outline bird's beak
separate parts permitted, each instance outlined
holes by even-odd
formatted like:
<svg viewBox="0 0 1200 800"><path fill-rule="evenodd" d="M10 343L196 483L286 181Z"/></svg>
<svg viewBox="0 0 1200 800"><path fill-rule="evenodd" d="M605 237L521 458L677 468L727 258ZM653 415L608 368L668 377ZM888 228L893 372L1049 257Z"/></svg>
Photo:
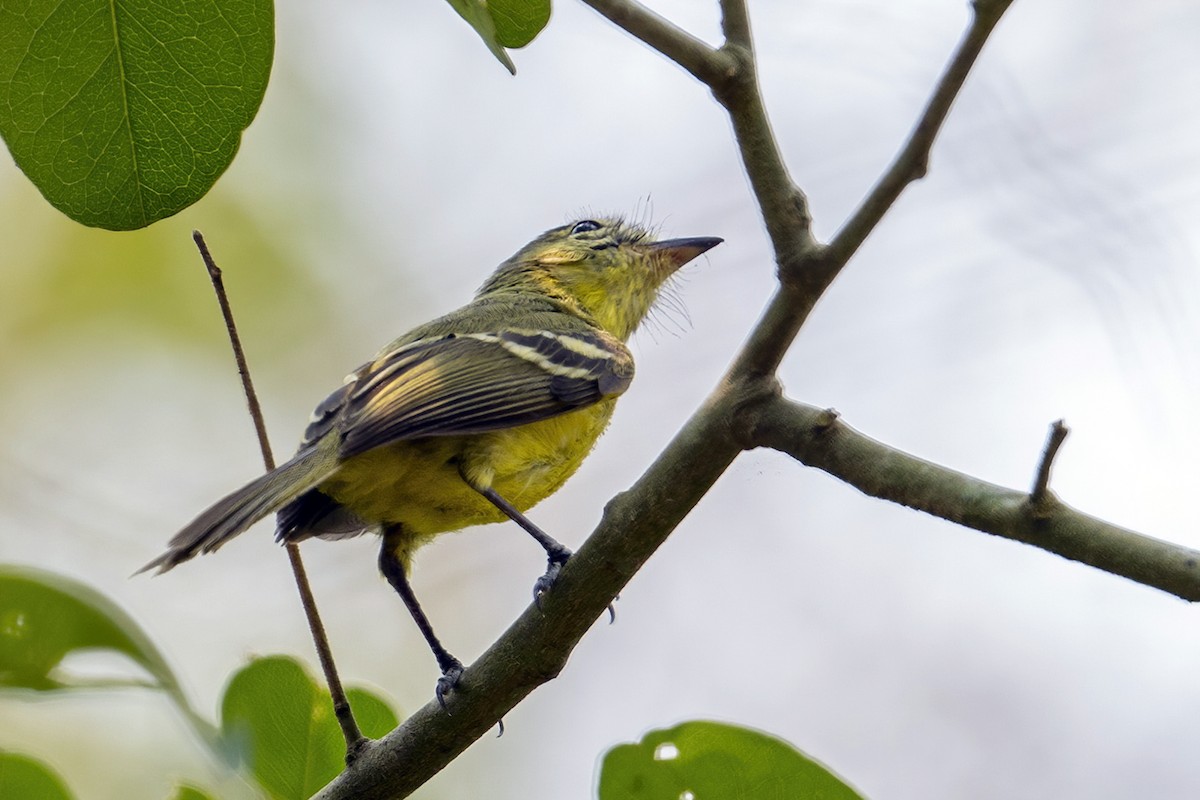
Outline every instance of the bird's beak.
<svg viewBox="0 0 1200 800"><path fill-rule="evenodd" d="M657 256L661 264L667 268L667 274L671 273L724 241L717 237L689 237L655 242L646 246L648 250Z"/></svg>

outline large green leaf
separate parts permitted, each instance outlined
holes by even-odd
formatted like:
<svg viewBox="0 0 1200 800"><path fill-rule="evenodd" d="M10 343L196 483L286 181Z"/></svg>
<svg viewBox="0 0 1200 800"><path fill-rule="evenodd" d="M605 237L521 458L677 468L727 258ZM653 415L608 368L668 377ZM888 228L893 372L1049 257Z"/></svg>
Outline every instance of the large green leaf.
<svg viewBox="0 0 1200 800"><path fill-rule="evenodd" d="M262 100L271 67L274 42L272 0L193 0L167 4L154 0L7 0L0 4L0 131L16 162L52 205L82 224L116 230L139 228L180 211L202 197L229 165Z"/></svg>
<svg viewBox="0 0 1200 800"><path fill-rule="evenodd" d="M221 733L229 751L241 754L260 786L275 800L302 800L309 797L344 769L345 742L333 713L329 693L318 686L301 665L290 657L274 656L256 659L234 675L226 689L222 702ZM365 690L351 688L346 694L363 735L374 738L384 735L399 723L396 715L381 698Z"/></svg>
<svg viewBox="0 0 1200 800"><path fill-rule="evenodd" d="M72 800L73 796L56 773L44 764L31 758L17 754L0 751L0 798L20 798L20 800Z"/></svg>
<svg viewBox="0 0 1200 800"><path fill-rule="evenodd" d="M602 761L599 785L599 800L678 800L682 797L717 798L724 800L861 800L861 796L833 774L783 740L754 730L708 721L693 721L668 729L649 732L640 743L619 745L608 752Z"/></svg>

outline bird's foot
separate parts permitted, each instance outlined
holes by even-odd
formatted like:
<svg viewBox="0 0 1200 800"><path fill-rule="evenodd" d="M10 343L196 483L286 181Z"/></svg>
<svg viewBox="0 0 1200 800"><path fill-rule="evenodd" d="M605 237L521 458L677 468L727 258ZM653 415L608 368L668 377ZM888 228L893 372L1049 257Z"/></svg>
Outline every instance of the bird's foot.
<svg viewBox="0 0 1200 800"><path fill-rule="evenodd" d="M548 565L546 573L535 581L533 592L534 603L540 610L542 597L550 591L557 579L562 568L570 558L572 554L568 548L559 545L554 550L548 550Z"/></svg>
<svg viewBox="0 0 1200 800"><path fill-rule="evenodd" d="M452 658L442 665L442 675L437 682L435 692L437 700L443 710L449 713L445 699L446 695L455 691L464 671L463 665L456 659Z"/></svg>

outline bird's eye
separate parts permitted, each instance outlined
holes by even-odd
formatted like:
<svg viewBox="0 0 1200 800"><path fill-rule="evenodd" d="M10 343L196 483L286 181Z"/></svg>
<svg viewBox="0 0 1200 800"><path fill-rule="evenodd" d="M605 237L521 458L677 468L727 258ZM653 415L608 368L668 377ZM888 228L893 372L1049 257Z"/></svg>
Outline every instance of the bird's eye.
<svg viewBox="0 0 1200 800"><path fill-rule="evenodd" d="M598 222L591 220L584 220L579 222L577 222L572 228L570 233L573 235L598 230L602 226Z"/></svg>

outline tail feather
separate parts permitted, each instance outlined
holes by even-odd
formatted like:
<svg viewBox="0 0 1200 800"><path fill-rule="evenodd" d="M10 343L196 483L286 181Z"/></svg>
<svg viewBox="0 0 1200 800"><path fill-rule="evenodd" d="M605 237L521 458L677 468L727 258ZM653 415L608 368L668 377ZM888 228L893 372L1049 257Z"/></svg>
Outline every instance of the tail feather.
<svg viewBox="0 0 1200 800"><path fill-rule="evenodd" d="M160 574L198 554L212 552L259 520L290 502L328 478L337 467L336 455L328 456L318 447L299 454L291 460L219 500L199 515L171 539L167 551L140 569L138 574L156 568Z"/></svg>

